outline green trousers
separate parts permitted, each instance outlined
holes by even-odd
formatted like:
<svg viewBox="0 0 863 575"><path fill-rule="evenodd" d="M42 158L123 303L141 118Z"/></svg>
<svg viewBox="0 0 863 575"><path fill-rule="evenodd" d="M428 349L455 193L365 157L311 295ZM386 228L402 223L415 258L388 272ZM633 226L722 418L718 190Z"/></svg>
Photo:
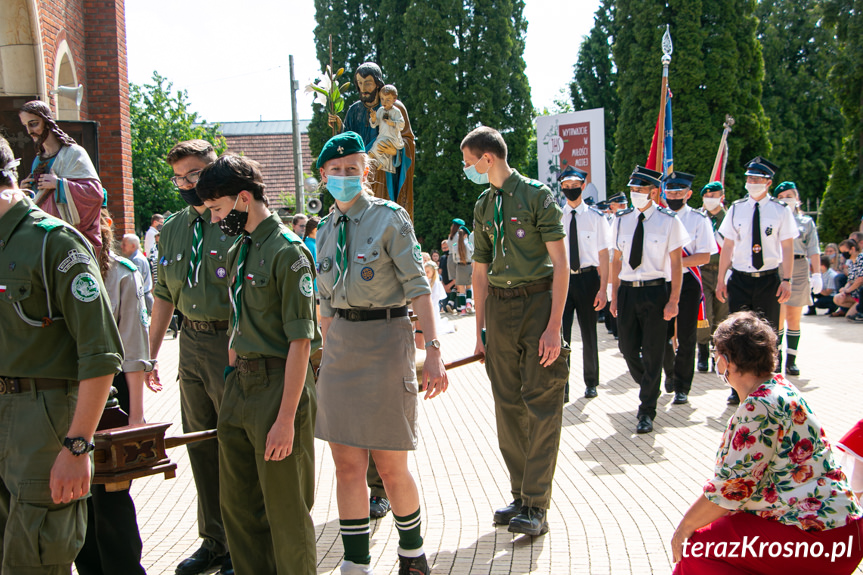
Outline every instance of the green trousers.
<svg viewBox="0 0 863 575"><path fill-rule="evenodd" d="M551 366L541 366L538 351L539 340L547 326L551 311L551 290L527 296L503 299L490 294L486 300L486 370L491 382L494 400L499 446L510 476L513 499L521 499L524 506L548 509L550 505L552 481L555 472L561 434L564 387L569 375L567 360L570 350L563 341L560 355Z"/></svg>
<svg viewBox="0 0 863 575"><path fill-rule="evenodd" d="M314 527L310 514L314 498L314 422L316 411L316 397L311 367L307 369L305 385L295 416L294 437L291 455L281 461L264 461L267 435L278 414L284 386L284 367L241 373L236 369L227 378L225 395L219 415L218 440L220 462L222 514L234 568L237 575L275 574L282 575L314 575L316 571L316 543Z"/></svg>
<svg viewBox="0 0 863 575"><path fill-rule="evenodd" d="M77 388L71 386L69 391L57 390L0 395L0 525L2 574L14 575L68 575L71 571L71 565L84 543L87 520L86 497L63 505L53 503L49 485L50 472L69 428L77 399Z"/></svg>
<svg viewBox="0 0 863 575"><path fill-rule="evenodd" d="M228 337L226 331L195 331L185 327L181 332L178 370L180 383L182 427L184 433L216 429L219 411L224 391L224 369L228 364ZM203 441L186 445L197 493L197 515L199 535L203 540L203 546L219 554L227 551L226 539L221 515L219 496L220 489L219 456L217 441Z"/></svg>

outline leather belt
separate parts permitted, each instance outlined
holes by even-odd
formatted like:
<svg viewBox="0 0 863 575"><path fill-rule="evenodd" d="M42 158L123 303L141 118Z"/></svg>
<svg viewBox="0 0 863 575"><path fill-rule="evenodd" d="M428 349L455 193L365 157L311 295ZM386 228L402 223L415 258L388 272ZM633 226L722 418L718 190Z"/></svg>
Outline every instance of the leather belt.
<svg viewBox="0 0 863 575"><path fill-rule="evenodd" d="M371 309L336 309L335 314L336 316L349 321L356 322L386 319L392 318L407 317L408 313L407 305L395 308Z"/></svg>
<svg viewBox="0 0 863 575"><path fill-rule="evenodd" d="M518 297L525 297L546 291L552 290L552 282L548 280L542 280L542 281L513 288L499 288L494 286L488 285L489 293L500 299L510 299Z"/></svg>
<svg viewBox="0 0 863 575"><path fill-rule="evenodd" d="M194 321L184 317L182 326L197 332L206 331L223 331L229 328L229 320L215 321Z"/></svg>
<svg viewBox="0 0 863 575"><path fill-rule="evenodd" d="M805 259L808 257L805 255L794 254L794 259Z"/></svg>
<svg viewBox="0 0 863 575"><path fill-rule="evenodd" d="M78 385L78 381L46 378L17 378L0 376L0 395L9 394L15 394L25 392L29 392L35 385L36 391L44 391L58 389L67 389L71 383L74 387Z"/></svg>
<svg viewBox="0 0 863 575"><path fill-rule="evenodd" d="M647 287L658 286L663 285L667 283L664 278L658 278L656 279L640 281L633 281L621 280L620 283L621 286L630 287Z"/></svg>
<svg viewBox="0 0 863 575"><path fill-rule="evenodd" d="M265 358L250 359L238 357L236 361L236 368L239 373L248 373L260 371L264 371L268 369L284 368L286 363L286 358L269 357Z"/></svg>
<svg viewBox="0 0 863 575"><path fill-rule="evenodd" d="M778 274L778 267L770 270L765 271L753 272L746 272L735 269L733 269L733 273L737 274L738 273L744 276L752 277L756 278L769 276Z"/></svg>
<svg viewBox="0 0 863 575"><path fill-rule="evenodd" d="M594 271L598 268L595 266L587 266L589 267L585 267L578 269L580 270L574 270L570 269L570 274L573 275L577 275L592 271Z"/></svg>

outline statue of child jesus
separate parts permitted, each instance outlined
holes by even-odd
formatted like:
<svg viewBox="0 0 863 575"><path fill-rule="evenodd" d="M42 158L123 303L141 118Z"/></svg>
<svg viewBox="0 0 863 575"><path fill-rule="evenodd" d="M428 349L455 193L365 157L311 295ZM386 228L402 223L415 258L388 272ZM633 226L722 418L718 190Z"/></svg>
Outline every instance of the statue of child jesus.
<svg viewBox="0 0 863 575"><path fill-rule="evenodd" d="M392 85L385 85L380 90L380 99L382 106L370 113L370 126L378 128L378 135L369 153L379 164L379 168L386 172L395 173L394 156L382 152L379 147L385 143L391 144L398 150L403 149L405 145L401 133L405 126L404 118L395 104L398 98L398 93L396 87Z"/></svg>

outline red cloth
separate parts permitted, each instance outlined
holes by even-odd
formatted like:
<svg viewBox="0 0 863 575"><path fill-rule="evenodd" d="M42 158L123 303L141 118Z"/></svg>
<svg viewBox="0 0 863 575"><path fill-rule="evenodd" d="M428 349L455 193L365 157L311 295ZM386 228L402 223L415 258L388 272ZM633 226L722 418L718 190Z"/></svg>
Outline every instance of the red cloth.
<svg viewBox="0 0 863 575"><path fill-rule="evenodd" d="M844 448L859 457L863 458L863 420L859 420L839 441L836 447Z"/></svg>
<svg viewBox="0 0 863 575"><path fill-rule="evenodd" d="M104 190L99 180L83 179L66 179L64 183L66 187L66 193L73 197L81 221L76 227L91 243L98 254L102 244L100 225L101 210L104 200ZM59 218L60 214L55 201L55 190L45 195L40 207L44 211Z"/></svg>
<svg viewBox="0 0 863 575"><path fill-rule="evenodd" d="M818 532L806 532L796 527L765 519L749 513L740 512L727 515L696 531L690 539L686 555L675 567L674 575L807 575L815 574L850 575L863 559L863 519L853 520L844 527ZM809 550L813 552L819 549L817 543L821 543L822 557L803 556L803 547L799 547L799 556L795 557L793 551L798 543L806 543ZM778 542L782 545L778 557L771 557L769 545ZM708 557L693 557L693 551L703 556L708 543L712 543ZM725 551L717 553L715 545L726 541ZM734 542L740 543L736 550L737 557L731 557ZM757 538L744 552L743 543L752 541ZM704 545L699 551L692 548L697 542ZM785 543L795 544L786 548ZM831 561L834 551L837 557ZM761 543L765 543L762 553Z"/></svg>

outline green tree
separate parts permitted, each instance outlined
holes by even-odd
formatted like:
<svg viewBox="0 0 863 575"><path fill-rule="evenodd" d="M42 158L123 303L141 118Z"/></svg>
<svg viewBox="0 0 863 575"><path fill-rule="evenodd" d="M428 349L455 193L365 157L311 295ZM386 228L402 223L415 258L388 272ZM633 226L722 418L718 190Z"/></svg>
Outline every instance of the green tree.
<svg viewBox="0 0 863 575"><path fill-rule="evenodd" d="M577 60L574 66L574 76L570 86L570 92L573 109L578 110L604 108L605 132L606 166L608 182L614 180L613 166L611 162L615 154L615 134L620 105L617 90L617 71L615 67L612 52L615 35L614 24L614 15L615 5L614 0L602 0L594 18L594 25L589 35L584 38L579 48Z"/></svg>
<svg viewBox="0 0 863 575"><path fill-rule="evenodd" d="M152 83L141 85L130 84L130 111L134 205L136 229L149 222L152 214L177 211L186 205L170 180L174 173L165 160L166 155L177 142L192 139L203 139L211 142L218 153L222 153L227 146L216 125L207 125L190 108L187 91L172 92L173 84L154 71Z"/></svg>
<svg viewBox="0 0 863 575"><path fill-rule="evenodd" d="M755 37L756 20L753 14L754 0L617 0L614 13L616 34L613 50L620 109L615 138L616 144L613 186L622 187L634 165L643 164L647 157L658 113L661 75L661 38L668 23L674 44L674 52L669 75L669 83L673 96L675 169L696 174L696 188L707 182L718 145L725 114L732 114L737 122L729 140L728 172L726 181L729 198L740 197L743 185L742 163L758 154L767 154L770 150L766 132L767 120L760 102L764 72L760 46Z"/></svg>
<svg viewBox="0 0 863 575"><path fill-rule="evenodd" d="M830 74L830 79L845 120L844 137L834 159L830 179L820 207L818 220L819 236L824 242L837 241L844 238L858 227L863 206L863 0L826 0L823 5L826 24L834 28L838 44L835 62Z"/></svg>
<svg viewBox="0 0 863 575"><path fill-rule="evenodd" d="M810 200L813 208L824 192L837 149L843 134L844 123L828 77L837 55L835 31L824 24L819 0L761 0L756 10L759 20L758 35L762 45L765 64L765 78L762 102L770 122L769 132L773 150L772 155L781 162L781 178L795 181L803 201Z"/></svg>

